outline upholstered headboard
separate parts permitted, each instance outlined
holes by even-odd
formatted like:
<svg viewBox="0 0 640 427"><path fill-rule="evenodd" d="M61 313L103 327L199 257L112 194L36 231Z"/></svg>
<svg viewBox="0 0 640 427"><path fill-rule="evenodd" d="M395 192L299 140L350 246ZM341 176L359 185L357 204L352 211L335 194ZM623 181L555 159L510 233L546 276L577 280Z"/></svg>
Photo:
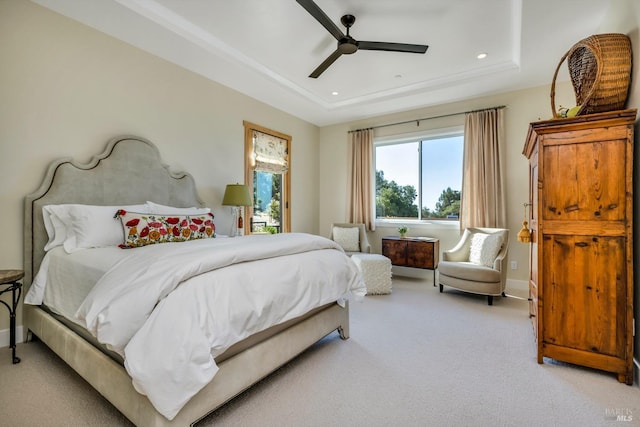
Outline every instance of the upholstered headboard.
<svg viewBox="0 0 640 427"><path fill-rule="evenodd" d="M194 178L186 172L169 171L169 166L162 163L158 148L148 140L133 136L122 136L110 140L103 152L95 156L86 164L75 163L71 158L60 159L51 163L39 188L33 193L25 196L24 265L25 272L24 285L28 288L44 257L44 247L48 239L43 220L42 207L49 204L64 204L68 203L98 205L120 205L144 203L149 200L162 204L180 207L202 206L203 204L197 193Z"/></svg>

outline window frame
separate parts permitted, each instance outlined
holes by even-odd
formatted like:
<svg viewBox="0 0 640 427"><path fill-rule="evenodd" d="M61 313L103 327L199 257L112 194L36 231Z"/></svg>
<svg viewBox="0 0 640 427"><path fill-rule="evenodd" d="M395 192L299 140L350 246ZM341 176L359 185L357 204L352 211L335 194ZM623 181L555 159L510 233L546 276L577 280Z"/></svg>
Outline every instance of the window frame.
<svg viewBox="0 0 640 427"><path fill-rule="evenodd" d="M283 133L269 129L264 127L247 121L243 121L244 131L244 145L245 157L244 161L245 173L245 184L249 189L252 198L254 193L253 182L253 176L254 170L252 166L253 144L253 131L256 131L267 134L286 140L287 146L287 155L288 167L287 172L283 173L283 177L280 212L281 216L281 233L291 232L291 205L290 201L291 191L291 145L292 137ZM253 215L253 204L245 208L245 220L243 224L245 235L252 234L251 226Z"/></svg>
<svg viewBox="0 0 640 427"><path fill-rule="evenodd" d="M442 138L445 137L464 136L464 124L441 128L427 129L413 132L391 135L387 135L374 138L373 163L372 178L373 186L372 190L373 194L373 212L376 213L376 181L375 177L377 168L377 147L382 146L395 145L405 143L417 142L419 151L418 156L421 157L421 142L425 140ZM403 223L422 224L459 225L459 219L429 218L425 219L421 217L422 209L421 202L422 162L420 159L418 167L418 188L416 189L418 196L418 218L414 219L406 218L389 218L375 217L375 223L383 226L386 224L399 224ZM461 172L463 173L464 164L461 164Z"/></svg>

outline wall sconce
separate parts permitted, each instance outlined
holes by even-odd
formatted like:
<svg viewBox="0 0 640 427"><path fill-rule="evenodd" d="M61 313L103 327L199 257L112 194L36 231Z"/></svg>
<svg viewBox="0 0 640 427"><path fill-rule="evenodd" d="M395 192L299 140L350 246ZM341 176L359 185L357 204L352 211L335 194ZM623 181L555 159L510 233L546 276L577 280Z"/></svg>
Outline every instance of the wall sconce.
<svg viewBox="0 0 640 427"><path fill-rule="evenodd" d="M532 205L529 203L524 203L524 219L522 223L523 227L517 234L517 241L524 243L530 243L532 238L531 236L531 232L528 228L528 206Z"/></svg>
<svg viewBox="0 0 640 427"><path fill-rule="evenodd" d="M239 236L243 235L244 226L242 216L242 207L252 205L251 198L249 190L247 186L239 184L230 184L226 186L225 193L223 197L222 205L228 206L232 206L232 214L233 212L232 224L229 237Z"/></svg>

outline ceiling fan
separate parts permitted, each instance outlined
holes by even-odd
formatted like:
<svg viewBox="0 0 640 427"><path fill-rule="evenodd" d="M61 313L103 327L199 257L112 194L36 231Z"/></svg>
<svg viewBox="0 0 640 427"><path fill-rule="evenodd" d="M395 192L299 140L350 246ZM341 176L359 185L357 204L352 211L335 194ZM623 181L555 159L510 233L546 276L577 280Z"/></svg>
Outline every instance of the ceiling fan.
<svg viewBox="0 0 640 427"><path fill-rule="evenodd" d="M355 22L355 16L349 14L342 16L341 22L346 28L346 36L316 4L312 0L295 0L305 9L322 25L329 31L338 42L337 49L318 66L309 76L311 78L317 78L334 62L343 54L354 54L358 49L367 50L390 51L398 52L417 53L424 54L429 46L423 45L385 42L363 41L358 41L351 37L349 33L349 29Z"/></svg>

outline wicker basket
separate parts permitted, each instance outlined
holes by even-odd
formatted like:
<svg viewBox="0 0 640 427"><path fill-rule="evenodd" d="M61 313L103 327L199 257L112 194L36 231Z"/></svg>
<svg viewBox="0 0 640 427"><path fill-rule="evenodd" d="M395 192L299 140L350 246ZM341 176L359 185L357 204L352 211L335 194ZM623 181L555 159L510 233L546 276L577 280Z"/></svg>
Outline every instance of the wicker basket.
<svg viewBox="0 0 640 427"><path fill-rule="evenodd" d="M629 38L623 34L605 34L593 35L576 43L561 59L555 71L551 87L551 106L554 118L558 117L555 102L555 84L558 72L562 63L567 59L567 63L576 98L576 105L581 106L576 115L582 115L624 109L630 84L632 58L631 43Z"/></svg>

